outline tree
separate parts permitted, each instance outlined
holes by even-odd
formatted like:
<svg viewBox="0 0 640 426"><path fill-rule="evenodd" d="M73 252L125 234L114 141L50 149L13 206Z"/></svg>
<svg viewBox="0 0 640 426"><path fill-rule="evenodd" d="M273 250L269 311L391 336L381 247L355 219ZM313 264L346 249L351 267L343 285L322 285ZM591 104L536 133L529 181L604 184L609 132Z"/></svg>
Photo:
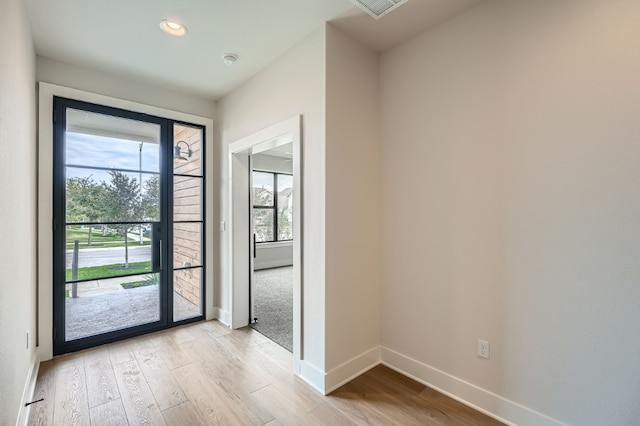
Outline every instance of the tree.
<svg viewBox="0 0 640 426"><path fill-rule="evenodd" d="M67 180L66 197L66 208L67 222L96 222L104 216L104 188L93 181L91 174L89 177L75 178L70 178ZM91 239L93 226L89 224L88 245L92 244Z"/></svg>
<svg viewBox="0 0 640 426"><path fill-rule="evenodd" d="M159 175L154 175L146 181L144 185L144 193L141 200L143 213L145 219L159 220Z"/></svg>
<svg viewBox="0 0 640 426"><path fill-rule="evenodd" d="M139 192L139 185L136 179L128 177L126 174L118 171L109 171L111 179L109 183L104 182L103 187L105 191L104 203L105 217L110 221L122 223L115 225L116 232L123 236L125 244L125 268L129 267L128 256L128 233L134 225L127 222L138 221L142 221L143 212L143 204Z"/></svg>

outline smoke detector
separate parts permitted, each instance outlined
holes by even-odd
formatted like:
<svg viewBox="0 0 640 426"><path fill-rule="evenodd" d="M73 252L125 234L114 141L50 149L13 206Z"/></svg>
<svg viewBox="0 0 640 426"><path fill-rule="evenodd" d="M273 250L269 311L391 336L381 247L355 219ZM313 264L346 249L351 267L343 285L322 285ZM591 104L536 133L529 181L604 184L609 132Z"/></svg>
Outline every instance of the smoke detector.
<svg viewBox="0 0 640 426"><path fill-rule="evenodd" d="M351 0L353 3L362 9L375 19L379 19L398 7L407 2L409 0Z"/></svg>
<svg viewBox="0 0 640 426"><path fill-rule="evenodd" d="M224 64L230 66L235 65L238 59L238 55L231 53L227 53L223 55L222 56L222 60Z"/></svg>

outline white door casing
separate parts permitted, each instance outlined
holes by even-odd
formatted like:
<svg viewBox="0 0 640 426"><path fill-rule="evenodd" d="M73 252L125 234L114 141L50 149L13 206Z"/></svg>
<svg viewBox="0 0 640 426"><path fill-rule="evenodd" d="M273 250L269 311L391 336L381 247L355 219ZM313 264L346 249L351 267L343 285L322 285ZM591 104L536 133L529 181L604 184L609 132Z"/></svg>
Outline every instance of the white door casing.
<svg viewBox="0 0 640 426"><path fill-rule="evenodd" d="M230 299L230 309L231 328L236 329L248 325L251 312L249 300L249 292L252 249L250 242L252 237L250 195L250 156L288 143L292 143L293 183L293 316L293 369L295 374L300 374L300 362L302 358L302 287L302 222L303 218L302 205L302 161L301 116L298 115L234 142L229 145L229 226L230 234L229 243Z"/></svg>

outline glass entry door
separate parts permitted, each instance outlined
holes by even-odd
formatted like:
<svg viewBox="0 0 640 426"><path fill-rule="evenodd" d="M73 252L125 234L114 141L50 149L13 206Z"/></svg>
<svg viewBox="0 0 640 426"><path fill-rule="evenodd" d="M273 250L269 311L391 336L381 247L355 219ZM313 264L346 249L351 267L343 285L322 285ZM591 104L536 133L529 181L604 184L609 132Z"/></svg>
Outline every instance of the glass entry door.
<svg viewBox="0 0 640 426"><path fill-rule="evenodd" d="M203 179L200 157L203 143L203 128L191 125L190 140L175 140L176 128L185 126L163 118L66 99L54 98L54 354L60 354L168 327L180 322L204 318L202 235L204 226L202 211L203 183L184 185L175 171L186 169L193 172L189 179Z"/></svg>

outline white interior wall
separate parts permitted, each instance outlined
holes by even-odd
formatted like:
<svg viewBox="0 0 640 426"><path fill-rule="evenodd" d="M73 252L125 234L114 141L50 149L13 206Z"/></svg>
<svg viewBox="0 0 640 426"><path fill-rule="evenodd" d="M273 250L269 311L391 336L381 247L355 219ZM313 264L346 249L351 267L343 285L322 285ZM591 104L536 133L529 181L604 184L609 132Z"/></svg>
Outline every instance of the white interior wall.
<svg viewBox="0 0 640 426"><path fill-rule="evenodd" d="M378 55L328 25L327 29L326 70L326 315L326 353L327 389L333 388L347 378L371 366L371 356L380 344L381 229L385 226L381 220L381 180L379 117L379 86Z"/></svg>
<svg viewBox="0 0 640 426"><path fill-rule="evenodd" d="M0 204L0 221L2 225L2 243L0 247L0 257L4 266L0 280L0 425L16 425L24 391L29 380L35 361L36 330L36 150L35 77L35 55L24 3L19 0L0 1L0 150L4 153L0 157L0 192L2 200Z"/></svg>
<svg viewBox="0 0 640 426"><path fill-rule="evenodd" d="M304 192L303 197L303 310L304 314L302 359L303 375L322 374L324 363L324 207L325 181L324 122L324 30L318 30L299 43L257 75L217 103L218 139L217 166L222 177L220 184L221 194L219 200L221 220L228 222L228 144L299 114L302 114L302 163ZM222 310L229 310L230 298L228 262L229 232L219 233L221 272L219 305Z"/></svg>
<svg viewBox="0 0 640 426"><path fill-rule="evenodd" d="M503 409L501 396L543 414L520 424L555 423L544 416L574 425L636 424L640 416L637 398L640 388L640 285L640 220L640 120L640 2L622 0L567 0L524 2L491 0L448 22L383 54L381 61L381 91L384 258L382 301L382 344L414 368L414 376L430 371L443 377L444 389L460 396L472 383L496 405L483 407L518 422ZM491 341L491 360L482 360L475 356L477 337Z"/></svg>
<svg viewBox="0 0 640 426"><path fill-rule="evenodd" d="M225 268L225 273L229 278L229 288L225 285L225 290L231 295L230 308L220 306L219 319L234 329L247 326L251 315L251 309L248 303L250 298L250 275L251 263L250 253L251 249L248 244L250 240L251 230L248 225L250 221L250 212L247 202L250 196L250 149L244 149L238 150L236 144L229 148L231 155L229 169L230 173L229 180L233 185L229 193L229 204L232 211L229 216L228 234L231 239L231 252L228 257L233 260L229 266L229 273Z"/></svg>
<svg viewBox="0 0 640 426"><path fill-rule="evenodd" d="M201 98L169 90L164 87L146 82L112 74L99 70L72 65L37 55L36 72L37 80L107 96L171 110L211 118L215 116L215 102L205 98Z"/></svg>
<svg viewBox="0 0 640 426"><path fill-rule="evenodd" d="M256 271L265 269L289 266L293 266L293 244L290 240L285 242L262 243L256 245L256 256L254 260L254 270Z"/></svg>
<svg viewBox="0 0 640 426"><path fill-rule="evenodd" d="M382 345L560 420L575 424L630 424L640 416L634 398L640 388L638 366L633 362L640 353L638 310L638 264L632 256L638 252L638 141L639 45L637 2L618 0L566 0L551 2L515 2L492 0L383 55L381 67L382 168L383 236ZM324 369L324 327L308 323L324 320L325 153L324 140L324 38L319 31L219 103L221 180L214 187L225 188L226 144L298 113L304 114L305 220L305 298L305 320L305 356L317 368ZM0 37L1 143L23 151L22 161L0 162L5 198L21 208L1 210L2 218L15 229L32 230L35 216L35 192L20 190L26 183L35 187L33 119L33 52L21 2L13 0L0 5L2 27L9 35ZM38 57L38 79L210 117L215 109L212 101L182 102L156 90L136 94L139 83L123 84L119 79ZM0 311L1 324L13 324L22 314L33 329L32 290L6 284L20 280L34 285L35 234L26 239L22 232L12 237L12 252L2 253L8 264L25 264L26 275L2 278L0 303L11 300L11 306ZM2 412L13 422L15 384L22 388L32 351L17 349L25 331L2 327L1 341L2 350ZM332 348L349 333L335 334L331 318L327 322L327 370L367 345L377 327L363 328L366 336L344 350ZM369 288L363 281L345 290L334 286L349 269L327 256L327 305L339 319L342 310L334 295ZM327 196L327 228L341 229L334 215L348 190ZM478 336L492 341L492 359L486 362L475 357L475 341ZM328 142L327 161L339 165L338 143ZM327 141L343 126L327 116ZM340 58L340 49L326 54L329 78L331 57ZM327 111L341 111L328 93ZM327 245L335 248L336 234L328 230ZM16 148L15 129L27 143ZM328 43L341 37L327 30ZM223 283L221 305L228 304ZM374 306L375 294L364 309Z"/></svg>

